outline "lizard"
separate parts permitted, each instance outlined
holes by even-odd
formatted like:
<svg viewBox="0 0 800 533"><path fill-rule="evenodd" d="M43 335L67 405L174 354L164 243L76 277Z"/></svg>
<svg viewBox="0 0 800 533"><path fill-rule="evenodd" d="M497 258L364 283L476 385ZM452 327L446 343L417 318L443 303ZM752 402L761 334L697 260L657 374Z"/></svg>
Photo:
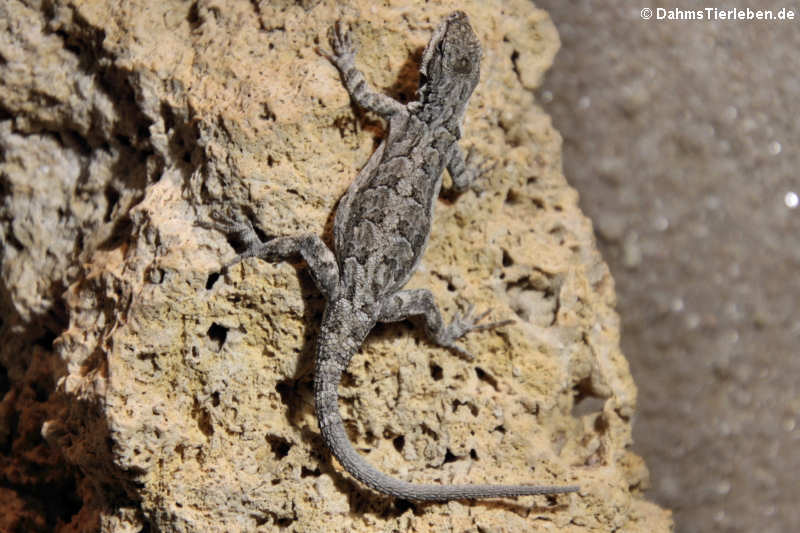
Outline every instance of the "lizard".
<svg viewBox="0 0 800 533"><path fill-rule="evenodd" d="M222 231L240 252L223 270L251 256L273 263L299 256L304 259L316 286L327 300L316 344L314 383L315 413L324 444L351 476L376 491L407 500L440 501L567 493L579 490L577 486L498 485L442 485L410 483L381 473L356 451L346 433L338 407L338 388L343 372L376 322L395 322L420 317L430 340L471 359L471 354L454 342L465 334L504 325L511 321L477 324L489 311L474 317L471 306L446 325L429 289L402 289L419 264L429 238L435 203L441 188L444 167L449 171L455 192L462 192L491 169L486 164L471 165L472 150L465 156L458 143L468 101L479 80L482 49L465 13L457 10L446 17L435 30L421 57L418 101L403 104L369 87L362 72L355 65L356 50L350 31L337 23L328 31L332 53L317 50L337 68L350 98L361 108L373 112L388 122L388 133L338 203L333 227L334 249L330 248L315 234L275 237L262 241L247 217L212 212L213 223L201 225Z"/></svg>

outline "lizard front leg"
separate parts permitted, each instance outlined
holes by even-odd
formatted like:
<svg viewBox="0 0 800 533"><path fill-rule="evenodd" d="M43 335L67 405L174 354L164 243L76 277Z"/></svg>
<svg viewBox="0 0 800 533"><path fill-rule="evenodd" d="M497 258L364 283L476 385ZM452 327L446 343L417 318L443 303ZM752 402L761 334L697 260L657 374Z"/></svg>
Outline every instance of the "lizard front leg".
<svg viewBox="0 0 800 533"><path fill-rule="evenodd" d="M217 229L225 234L238 253L234 260L223 266L223 271L227 271L232 266L250 257L256 257L269 262L279 262L298 256L305 260L316 286L327 300L336 295L339 284L339 269L333 253L318 236L309 234L296 236L277 237L265 242L260 239L251 222L242 216L229 217L217 213L213 215L214 223L198 222L197 225L210 229Z"/></svg>
<svg viewBox="0 0 800 533"><path fill-rule="evenodd" d="M405 107L399 102L370 88L363 74L355 65L355 58L356 48L353 43L351 34L349 30L343 30L338 22L329 32L329 40L333 53L329 54L324 51L320 51L339 71L347 91L351 98L359 107L372 112L387 120L396 113L404 111Z"/></svg>
<svg viewBox="0 0 800 533"><path fill-rule="evenodd" d="M465 349L455 343L457 339L472 331L480 331L499 327L514 322L509 320L481 324L477 323L488 314L488 310L476 316L472 315L472 306L462 315L457 314L451 322L445 326L443 319L430 291L426 289L413 289L399 291L390 297L383 306L378 321L383 322L395 322L415 317L421 317L426 335L435 343L453 350L471 360L475 357Z"/></svg>

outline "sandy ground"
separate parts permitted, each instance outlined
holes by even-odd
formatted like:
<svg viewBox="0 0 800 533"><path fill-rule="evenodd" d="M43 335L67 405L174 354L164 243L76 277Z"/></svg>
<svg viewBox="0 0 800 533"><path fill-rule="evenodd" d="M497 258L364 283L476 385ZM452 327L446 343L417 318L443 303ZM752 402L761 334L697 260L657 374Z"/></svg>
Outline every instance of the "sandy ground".
<svg viewBox="0 0 800 533"><path fill-rule="evenodd" d="M651 499L676 511L677 532L786 532L800 529L800 356L800 318L796 311L800 294L798 231L800 227L798 145L800 141L800 5L772 5L775 16L783 6L793 11L794 21L701 20L657 20L656 7L670 8L674 5L632 4L618 0L601 3L548 0L536 3L550 12L564 44L539 96L564 138L564 167L567 178L580 191L582 207L593 220L602 251L616 279L623 326L623 349L629 358L640 393L634 447L646 460L652 475ZM745 3L730 2L723 5L698 5L694 9L748 7ZM653 19L643 21L641 8L653 8Z"/></svg>

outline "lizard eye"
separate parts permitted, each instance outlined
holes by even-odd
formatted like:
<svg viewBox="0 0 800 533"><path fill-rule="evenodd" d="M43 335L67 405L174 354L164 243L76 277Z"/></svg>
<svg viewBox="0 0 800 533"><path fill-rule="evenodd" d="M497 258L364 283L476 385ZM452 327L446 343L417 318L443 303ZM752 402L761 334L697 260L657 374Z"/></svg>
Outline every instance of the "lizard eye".
<svg viewBox="0 0 800 533"><path fill-rule="evenodd" d="M466 57L462 56L457 58L455 62L453 67L455 71L462 73L470 73L470 62Z"/></svg>

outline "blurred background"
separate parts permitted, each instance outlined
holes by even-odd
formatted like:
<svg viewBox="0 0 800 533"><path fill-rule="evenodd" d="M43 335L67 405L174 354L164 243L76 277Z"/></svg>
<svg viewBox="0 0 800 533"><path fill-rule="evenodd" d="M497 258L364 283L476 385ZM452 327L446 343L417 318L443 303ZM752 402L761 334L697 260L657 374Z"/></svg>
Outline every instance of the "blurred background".
<svg viewBox="0 0 800 533"><path fill-rule="evenodd" d="M580 191L582 209L593 220L600 248L616 280L623 346L639 390L639 407L634 428L635 450L644 457L652 474L649 498L675 511L677 532L800 532L800 363L799 268L800 190L800 3L756 8L792 11L795 20L657 20L657 8L674 9L678 5L641 3L542 0L535 4L551 13L563 45L537 96L564 137L564 170L569 182ZM683 8L748 8L748 4L736 1L718 5L681 2ZM643 19L642 8L652 8L652 19Z"/></svg>

